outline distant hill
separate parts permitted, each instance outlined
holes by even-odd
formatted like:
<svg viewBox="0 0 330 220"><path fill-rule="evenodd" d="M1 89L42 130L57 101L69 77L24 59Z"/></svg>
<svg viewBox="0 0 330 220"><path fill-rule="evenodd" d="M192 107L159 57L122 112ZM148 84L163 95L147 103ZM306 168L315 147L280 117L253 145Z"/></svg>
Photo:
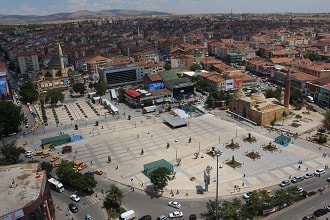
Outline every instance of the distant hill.
<svg viewBox="0 0 330 220"><path fill-rule="evenodd" d="M71 21L76 20L93 19L100 18L110 16L121 16L125 17L130 16L150 16L154 15L157 16L167 15L171 15L170 13L153 11L139 10L115 9L110 10L94 11L82 10L70 13L59 13L48 15L43 16L31 15L10 15L0 14L0 24L20 24L43 23L49 23L56 22Z"/></svg>

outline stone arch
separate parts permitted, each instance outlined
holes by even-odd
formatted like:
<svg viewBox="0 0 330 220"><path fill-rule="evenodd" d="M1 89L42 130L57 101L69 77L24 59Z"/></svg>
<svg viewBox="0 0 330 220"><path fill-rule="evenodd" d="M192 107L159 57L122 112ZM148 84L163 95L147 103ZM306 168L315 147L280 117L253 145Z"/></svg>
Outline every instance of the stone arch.
<svg viewBox="0 0 330 220"><path fill-rule="evenodd" d="M61 77L62 73L61 75L61 71L57 71L55 76L57 77Z"/></svg>
<svg viewBox="0 0 330 220"><path fill-rule="evenodd" d="M46 72L45 75L45 77L52 77L52 74L50 72Z"/></svg>

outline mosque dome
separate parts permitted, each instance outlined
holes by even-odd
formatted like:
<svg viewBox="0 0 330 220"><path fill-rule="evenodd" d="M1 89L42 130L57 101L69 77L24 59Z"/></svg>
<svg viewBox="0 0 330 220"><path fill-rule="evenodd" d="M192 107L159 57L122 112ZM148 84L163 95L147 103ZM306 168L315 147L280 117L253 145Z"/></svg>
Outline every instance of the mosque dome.
<svg viewBox="0 0 330 220"><path fill-rule="evenodd" d="M257 101L257 102L261 102L265 101L266 98L265 97L263 93L255 93L251 95L251 99Z"/></svg>

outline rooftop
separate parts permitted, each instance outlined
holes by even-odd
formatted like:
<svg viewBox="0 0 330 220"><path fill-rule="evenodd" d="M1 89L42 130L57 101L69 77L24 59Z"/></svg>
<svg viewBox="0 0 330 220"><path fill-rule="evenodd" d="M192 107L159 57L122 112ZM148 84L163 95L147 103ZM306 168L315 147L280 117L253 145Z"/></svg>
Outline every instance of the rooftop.
<svg viewBox="0 0 330 220"><path fill-rule="evenodd" d="M15 211L24 208L28 204L37 199L39 195L41 189L44 176L44 171L38 172L39 163L30 163L26 164L19 164L4 166L0 166L0 176L3 176L0 179L0 198L7 200L1 203L0 208L0 217L4 215Z"/></svg>

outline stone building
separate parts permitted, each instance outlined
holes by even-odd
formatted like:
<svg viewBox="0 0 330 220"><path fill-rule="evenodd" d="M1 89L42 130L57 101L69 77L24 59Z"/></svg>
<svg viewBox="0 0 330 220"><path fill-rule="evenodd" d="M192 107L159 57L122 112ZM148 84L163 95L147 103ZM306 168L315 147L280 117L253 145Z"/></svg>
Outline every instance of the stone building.
<svg viewBox="0 0 330 220"><path fill-rule="evenodd" d="M249 97L246 96L242 89L241 89L236 92L230 105L230 110L235 113L243 117L255 122L259 125L268 125L275 121L282 120L284 116L289 114L289 108L282 105L278 100L274 98L270 98L266 99L262 93L256 93Z"/></svg>
<svg viewBox="0 0 330 220"><path fill-rule="evenodd" d="M284 101L283 106L280 101L274 98L270 98L266 99L264 95L260 92L255 94L252 94L251 97L247 97L241 89L236 92L230 105L230 110L244 118L248 119L260 125L268 125L272 123L277 121L282 120L290 113L289 108L290 99L291 83L291 73L288 71L285 81Z"/></svg>

